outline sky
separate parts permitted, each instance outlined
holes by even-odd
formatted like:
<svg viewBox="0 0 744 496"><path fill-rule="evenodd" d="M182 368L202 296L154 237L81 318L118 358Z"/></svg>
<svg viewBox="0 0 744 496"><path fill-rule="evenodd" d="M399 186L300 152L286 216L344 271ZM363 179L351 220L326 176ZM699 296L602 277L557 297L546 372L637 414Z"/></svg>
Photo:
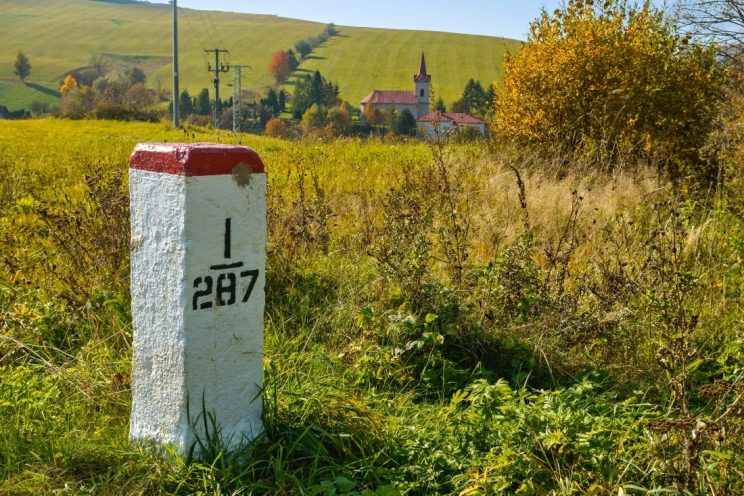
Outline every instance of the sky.
<svg viewBox="0 0 744 496"><path fill-rule="evenodd" d="M198 9L275 15L326 23L333 22L338 25L440 31L497 36L524 40L527 36L530 22L539 15L541 7L551 11L562 5L564 0L378 0L371 1L333 0L178 0L178 7ZM153 3L170 3L165 0L149 0Z"/></svg>

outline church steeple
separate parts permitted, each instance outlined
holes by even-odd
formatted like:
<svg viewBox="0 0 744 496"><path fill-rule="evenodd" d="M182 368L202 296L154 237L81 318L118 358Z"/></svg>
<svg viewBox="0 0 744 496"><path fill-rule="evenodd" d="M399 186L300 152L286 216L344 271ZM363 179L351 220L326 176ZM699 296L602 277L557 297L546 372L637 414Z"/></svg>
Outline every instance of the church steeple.
<svg viewBox="0 0 744 496"><path fill-rule="evenodd" d="M431 77L427 72L425 58L423 51L422 52L418 74L414 75L415 90L415 95L418 101L416 118L419 118L425 115L429 112L429 101Z"/></svg>
<svg viewBox="0 0 744 496"><path fill-rule="evenodd" d="M427 74L424 52L422 50L420 65L419 69L418 74L414 75L414 82L431 82L431 76Z"/></svg>

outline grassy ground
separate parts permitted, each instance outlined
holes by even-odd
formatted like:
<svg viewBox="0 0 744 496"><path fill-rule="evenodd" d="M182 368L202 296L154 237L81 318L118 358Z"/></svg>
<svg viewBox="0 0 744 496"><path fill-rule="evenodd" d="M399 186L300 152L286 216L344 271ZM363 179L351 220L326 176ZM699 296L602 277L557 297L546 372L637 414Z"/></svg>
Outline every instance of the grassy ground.
<svg viewBox="0 0 744 496"><path fill-rule="evenodd" d="M531 157L476 145L445 148L418 143L360 141L292 142L192 128L182 132L160 124L36 120L0 124L0 494L463 494L742 494L742 415L721 416L740 394L744 346L741 257L744 252L744 224L719 202L715 208L682 199L642 168L611 178L572 172L557 181L529 164ZM266 433L255 444L233 454L216 452L202 461L165 460L126 441L130 403L131 323L128 299L128 232L127 160L135 143L154 140L240 142L259 151L270 177L264 404ZM519 166L525 189L520 189L510 166ZM681 411L679 391L686 393L687 414Z"/></svg>
<svg viewBox="0 0 744 496"><path fill-rule="evenodd" d="M425 51L428 71L432 76L432 82L435 98L441 96L448 104L460 98L466 82L471 78L479 80L485 85L501 78L503 53L516 49L518 43L513 40L473 35L455 35L448 33L359 28L343 28L340 37L331 38L321 47L300 68L305 71L319 70L330 79L339 82L343 99L356 104L373 89L388 89L412 91L413 85L412 79L417 70L421 52Z"/></svg>
<svg viewBox="0 0 744 496"><path fill-rule="evenodd" d="M103 54L111 67L129 64L141 66L147 74L152 88L160 81L163 86L171 87L171 13L167 5L121 5L83 0L0 0L0 104L8 106L11 110L29 106L34 100L49 101L51 96L39 87L14 85L13 64L17 51L22 50L33 64L29 83L57 91L66 71L87 66L92 54ZM499 77L503 47L516 47L514 40L453 34L341 27L341 36L333 39L300 67L305 70L321 70L326 77L339 83L343 98L356 105L373 88L410 89L412 76L418 67L420 51L425 48L437 91L449 101L459 96L468 79L475 78L486 84ZM322 24L269 16L197 11L183 8L180 19L180 63L181 87L195 94L203 87L212 88L212 80L207 68L206 48L226 48L230 50L229 62L252 66L251 70L244 73L243 89L262 92L272 83L267 67L275 51L291 48L297 41L321 33ZM223 95L230 95L229 73L222 89Z"/></svg>

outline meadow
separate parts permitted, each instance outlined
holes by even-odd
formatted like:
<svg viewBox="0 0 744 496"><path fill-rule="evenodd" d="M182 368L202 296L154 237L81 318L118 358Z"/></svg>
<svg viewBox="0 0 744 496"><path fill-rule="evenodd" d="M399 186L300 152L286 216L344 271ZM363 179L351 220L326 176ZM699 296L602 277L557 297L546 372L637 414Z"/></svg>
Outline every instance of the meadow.
<svg viewBox="0 0 744 496"><path fill-rule="evenodd" d="M14 110L28 108L35 101L58 105L60 84L68 71L89 66L91 55L102 55L110 70L135 65L145 70L150 88L169 87L172 78L171 57L171 10L167 5L155 4L122 5L84 0L0 0L0 104ZM329 79L339 84L342 98L356 106L372 89L410 89L412 76L417 70L421 51L425 49L430 73L434 75L436 94L451 102L459 98L467 81L472 77L487 85L501 76L501 53L517 48L518 41L500 38L447 33L346 27L340 26L340 34L317 49L300 67L300 72L319 70ZM268 71L269 62L276 51L292 48L297 41L322 33L323 24L273 16L200 11L181 8L179 22L181 87L195 96L203 87L213 91L212 75L207 71L207 63L215 64L203 50L217 48L230 50L226 63L249 65L252 69L244 71L243 88L263 95L273 82ZM18 50L23 51L33 66L26 85L13 75L13 63ZM220 93L228 98L232 91L227 85L233 78L229 72L224 78Z"/></svg>
<svg viewBox="0 0 744 496"><path fill-rule="evenodd" d="M744 222L728 208L726 198L691 201L643 167L606 176L578 170L556 178L547 163L518 150L459 145L349 140L292 142L197 128L174 130L169 125L96 121L32 120L0 123L0 494L316 494L321 495L484 494L743 494L744 467L741 407ZM260 153L269 174L269 229L265 344L264 433L254 444L228 454L215 439L203 459L185 460L129 444L131 333L128 275L129 246L127 165L134 144L147 141L206 141L245 144Z"/></svg>

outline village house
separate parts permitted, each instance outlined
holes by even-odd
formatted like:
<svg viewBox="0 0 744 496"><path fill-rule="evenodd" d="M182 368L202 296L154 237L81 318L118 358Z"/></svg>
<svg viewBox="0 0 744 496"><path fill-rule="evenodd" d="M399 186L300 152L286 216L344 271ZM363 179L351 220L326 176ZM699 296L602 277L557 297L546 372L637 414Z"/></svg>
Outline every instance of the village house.
<svg viewBox="0 0 744 496"><path fill-rule="evenodd" d="M433 111L417 119L417 127L420 131L431 137L435 137L438 134L444 134L458 128L469 127L475 128L484 136L486 131L485 121L477 117L465 113L447 112Z"/></svg>
<svg viewBox="0 0 744 496"><path fill-rule="evenodd" d="M409 110L416 120L419 132L433 138L438 133L444 133L459 127L472 127L478 130L481 134L485 135L485 122L481 119L465 113L430 111L430 89L432 76L427 73L424 53L422 52L418 73L413 76L414 86L414 91L390 90L374 90L361 101L361 107L362 115L366 115L364 110L371 109L383 112L394 110L399 113L405 110Z"/></svg>

